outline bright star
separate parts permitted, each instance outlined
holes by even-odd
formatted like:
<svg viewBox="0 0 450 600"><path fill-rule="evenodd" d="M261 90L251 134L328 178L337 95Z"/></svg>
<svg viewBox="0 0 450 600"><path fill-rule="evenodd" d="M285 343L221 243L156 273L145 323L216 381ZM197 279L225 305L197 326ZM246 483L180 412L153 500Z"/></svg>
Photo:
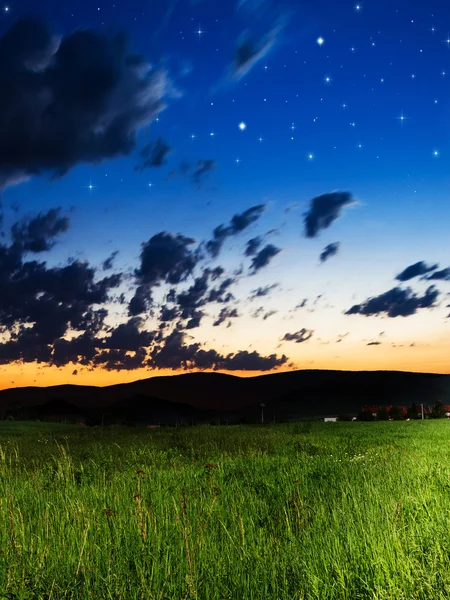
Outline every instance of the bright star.
<svg viewBox="0 0 450 600"><path fill-rule="evenodd" d="M152 182L149 182L148 187L151 189L153 186Z"/></svg>
<svg viewBox="0 0 450 600"><path fill-rule="evenodd" d="M324 81L326 84L330 84L331 82L331 77L329 76L325 76Z"/></svg>
<svg viewBox="0 0 450 600"><path fill-rule="evenodd" d="M89 189L90 196L92 194L92 190L96 188L98 186L93 185L91 180L90 182L87 186L83 186L86 188L84 189Z"/></svg>
<svg viewBox="0 0 450 600"><path fill-rule="evenodd" d="M241 122L239 125L239 129L242 131L244 131L245 130L247 126L245 122Z"/></svg>
<svg viewBox="0 0 450 600"><path fill-rule="evenodd" d="M211 132L210 135L210 137L215 137L216 134L213 132Z"/></svg>
<svg viewBox="0 0 450 600"><path fill-rule="evenodd" d="M235 164L239 164L241 162L239 158L236 158L235 162L237 163Z"/></svg>
<svg viewBox="0 0 450 600"><path fill-rule="evenodd" d="M197 31L194 32L199 36L199 41L200 39L202 34L205 33L201 28L200 24L199 23L199 27Z"/></svg>
<svg viewBox="0 0 450 600"><path fill-rule="evenodd" d="M263 138L261 137L259 137L258 141L261 142L263 141Z"/></svg>
<svg viewBox="0 0 450 600"><path fill-rule="evenodd" d="M357 4L355 5L355 9L357 12L361 11L362 7L361 4Z"/></svg>
<svg viewBox="0 0 450 600"><path fill-rule="evenodd" d="M435 157L435 158L439 157L440 154L438 150L434 150L433 153L433 157Z"/></svg>
<svg viewBox="0 0 450 600"><path fill-rule="evenodd" d="M308 157L307 157L309 161L315 160L313 159L315 158L313 153L308 154Z"/></svg>
<svg viewBox="0 0 450 600"><path fill-rule="evenodd" d="M404 117L403 109L402 112L400 116L396 118L402 123L403 126L404 121L410 118L405 116Z"/></svg>
<svg viewBox="0 0 450 600"><path fill-rule="evenodd" d="M321 37L319 37L318 39L317 37L317 41L316 39L318 45L321 46L323 45L325 40Z"/></svg>
<svg viewBox="0 0 450 600"><path fill-rule="evenodd" d="M194 135L196 134L193 134L190 136L192 140L194 140L196 136Z"/></svg>
<svg viewBox="0 0 450 600"><path fill-rule="evenodd" d="M9 12L9 6L5 6L4 9L5 12Z"/></svg>
<svg viewBox="0 0 450 600"><path fill-rule="evenodd" d="M443 40L443 42L444 44L445 42L450 50L450 35L449 33L446 40Z"/></svg>

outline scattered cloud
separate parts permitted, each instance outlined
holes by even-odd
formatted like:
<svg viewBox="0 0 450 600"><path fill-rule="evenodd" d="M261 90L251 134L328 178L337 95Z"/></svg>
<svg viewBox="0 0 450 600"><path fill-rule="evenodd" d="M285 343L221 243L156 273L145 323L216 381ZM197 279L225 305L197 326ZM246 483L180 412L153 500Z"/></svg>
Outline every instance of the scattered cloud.
<svg viewBox="0 0 450 600"><path fill-rule="evenodd" d="M326 261L333 256L334 256L339 252L340 243L338 242L337 242L327 245L320 255L320 259L321 263L325 262Z"/></svg>
<svg viewBox="0 0 450 600"><path fill-rule="evenodd" d="M428 265L423 261L419 261L409 266L396 276L395 279L399 281L404 282L414 278L428 273L437 269L439 265L438 264L432 265Z"/></svg>
<svg viewBox="0 0 450 600"><path fill-rule="evenodd" d="M400 316L405 317L416 313L419 308L429 308L435 306L435 302L438 298L439 292L434 286L430 286L422 297L414 294L410 288L403 289L398 287L392 289L376 297L370 298L362 304L352 306L345 314L350 315L359 314L367 316L372 316L386 313L388 317L393 318Z"/></svg>
<svg viewBox="0 0 450 600"><path fill-rule="evenodd" d="M281 249L276 247L272 244L268 244L261 250L255 255L250 266L250 270L252 271L252 274L254 274L269 264L273 258L281 252Z"/></svg>
<svg viewBox="0 0 450 600"><path fill-rule="evenodd" d="M214 258L218 256L226 239L243 231L259 219L262 215L266 208L265 203L251 207L242 213L234 215L228 226L220 225L213 230L213 238L206 243L206 249L210 255Z"/></svg>
<svg viewBox="0 0 450 600"><path fill-rule="evenodd" d="M448 267L441 270L435 272L428 276L422 279L430 280L433 280L450 281L450 267L449 269Z"/></svg>
<svg viewBox="0 0 450 600"><path fill-rule="evenodd" d="M320 231L329 227L341 214L343 208L353 203L352 195L347 192L332 192L316 197L311 201L311 205L309 210L304 217L305 233L307 237L312 238L316 237Z"/></svg>
<svg viewBox="0 0 450 600"><path fill-rule="evenodd" d="M283 341L293 341L296 343L302 343L308 341L312 336L314 332L313 330L308 330L303 328L295 333L286 333L282 340Z"/></svg>
<svg viewBox="0 0 450 600"><path fill-rule="evenodd" d="M258 298L265 297L269 295L271 291L272 291L278 287L279 287L279 283L273 283L275 284L264 286L266 287L259 287L251 291L251 295L249 298L250 302Z"/></svg>
<svg viewBox="0 0 450 600"><path fill-rule="evenodd" d="M135 170L141 171L153 167L160 167L166 164L166 157L171 153L172 149L166 141L162 138L158 138L155 142L151 142L144 147L140 153L141 157L145 158L144 162L137 166Z"/></svg>

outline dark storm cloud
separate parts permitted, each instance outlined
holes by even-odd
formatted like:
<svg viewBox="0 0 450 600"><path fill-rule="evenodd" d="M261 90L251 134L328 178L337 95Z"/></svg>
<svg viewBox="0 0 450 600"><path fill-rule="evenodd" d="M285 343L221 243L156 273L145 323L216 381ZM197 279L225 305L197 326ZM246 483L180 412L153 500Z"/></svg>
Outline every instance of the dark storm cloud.
<svg viewBox="0 0 450 600"><path fill-rule="evenodd" d="M141 171L153 167L160 167L166 164L166 157L171 153L172 149L163 138L159 138L156 142L147 144L141 152L141 157L146 159L143 163L137 166L135 170Z"/></svg>
<svg viewBox="0 0 450 600"><path fill-rule="evenodd" d="M254 256L257 252L262 244L263 240L260 236L258 236L247 241L246 245L245 256L250 257L250 256Z"/></svg>
<svg viewBox="0 0 450 600"><path fill-rule="evenodd" d="M281 249L276 247L272 244L268 244L254 256L250 268L253 274L257 273L261 269L268 265L275 256L281 252Z"/></svg>
<svg viewBox="0 0 450 600"><path fill-rule="evenodd" d="M301 330L295 333L286 333L282 340L283 341L293 341L296 343L302 343L307 341L311 338L313 334L313 330L309 330L302 328Z"/></svg>
<svg viewBox="0 0 450 600"><path fill-rule="evenodd" d="M152 70L142 56L131 53L125 36L120 34L111 37L86 29L80 29L58 40L52 36L40 19L24 18L14 24L0 39L0 169L0 188L12 183L47 172L56 177L62 176L79 163L97 164L103 160L130 154L134 150L138 131L150 123L164 107L163 97L176 94L165 72Z"/></svg>
<svg viewBox="0 0 450 600"><path fill-rule="evenodd" d="M348 315L359 314L367 316L371 316L386 313L388 317L394 318L400 316L408 316L416 313L419 308L429 308L434 306L439 293L435 286L430 286L422 297L418 296L412 292L411 288L404 289L397 287L390 290L376 297L370 298L362 304L351 307L345 314Z"/></svg>
<svg viewBox="0 0 450 600"><path fill-rule="evenodd" d="M338 253L340 245L339 241L328 245L325 248L320 255L320 260L322 263L329 259L330 257L334 256Z"/></svg>
<svg viewBox="0 0 450 600"><path fill-rule="evenodd" d="M274 354L265 357L256 352L241 351L229 354L225 357L214 350L203 350L198 342L187 346L184 342L185 336L182 332L175 331L166 338L163 343L155 347L150 353L148 365L153 368L168 368L173 370L182 369L187 370L191 368L221 370L268 371L280 367L288 361L285 355L279 357Z"/></svg>
<svg viewBox="0 0 450 600"><path fill-rule="evenodd" d="M240 317L239 316L237 309L233 308L226 307L221 310L219 315L218 318L214 321L213 326L215 327L219 326L228 319Z"/></svg>
<svg viewBox="0 0 450 600"><path fill-rule="evenodd" d="M29 252L38 253L50 250L55 244L54 238L59 235L67 231L69 227L69 218L60 215L60 208L55 209L51 209L45 214L39 213L36 217L29 219L25 219L14 224L11 229L11 236L14 243L20 248L22 252Z"/></svg>
<svg viewBox="0 0 450 600"><path fill-rule="evenodd" d="M422 279L430 280L433 280L450 281L450 268L445 268L443 269L435 272L428 276Z"/></svg>
<svg viewBox="0 0 450 600"><path fill-rule="evenodd" d="M128 316L136 316L145 312L152 306L153 302L153 298L151 292L151 286L147 284L142 284L137 287L135 293L133 297L130 301L128 307Z"/></svg>
<svg viewBox="0 0 450 600"><path fill-rule="evenodd" d="M402 282L407 281L411 279L428 273L437 269L439 265L438 264L432 265L427 265L424 261L420 261L409 266L396 276L395 279Z"/></svg>
<svg viewBox="0 0 450 600"><path fill-rule="evenodd" d="M103 270L111 270L113 266L114 261L118 255L120 251L115 251L103 262L102 266Z"/></svg>
<svg viewBox="0 0 450 600"><path fill-rule="evenodd" d="M258 298L267 296L271 293L270 292L279 287L279 283L275 283L275 284L264 286L266 287L260 287L255 289L251 291L251 295L249 298L250 302Z"/></svg>
<svg viewBox="0 0 450 600"><path fill-rule="evenodd" d="M266 208L266 204L262 205L256 205L239 214L233 216L228 226L220 225L213 230L213 238L206 243L206 248L209 254L214 258L218 256L226 239L243 231L253 223L257 221L262 215Z"/></svg>
<svg viewBox="0 0 450 600"><path fill-rule="evenodd" d="M352 195L347 192L331 192L333 193L324 194L313 199L309 210L305 215L304 219L305 229L305 233L307 237L312 238L316 237L320 231L327 228L340 216L343 207L347 206L353 202Z"/></svg>

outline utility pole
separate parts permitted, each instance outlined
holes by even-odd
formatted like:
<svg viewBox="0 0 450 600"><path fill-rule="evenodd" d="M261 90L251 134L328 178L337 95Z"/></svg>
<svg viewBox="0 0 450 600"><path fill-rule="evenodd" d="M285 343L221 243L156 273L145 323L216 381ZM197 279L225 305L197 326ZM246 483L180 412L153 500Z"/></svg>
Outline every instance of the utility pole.
<svg viewBox="0 0 450 600"><path fill-rule="evenodd" d="M263 403L260 404L261 410L261 422L263 425L264 421L264 412L265 404Z"/></svg>
<svg viewBox="0 0 450 600"><path fill-rule="evenodd" d="M421 403L421 419L424 420L424 410L423 403Z"/></svg>

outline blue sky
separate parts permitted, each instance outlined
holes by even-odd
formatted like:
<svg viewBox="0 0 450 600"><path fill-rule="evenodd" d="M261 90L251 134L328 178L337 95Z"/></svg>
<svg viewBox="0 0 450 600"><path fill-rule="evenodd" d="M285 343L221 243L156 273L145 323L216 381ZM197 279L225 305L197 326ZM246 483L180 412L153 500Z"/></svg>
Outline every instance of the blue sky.
<svg viewBox="0 0 450 600"><path fill-rule="evenodd" d="M158 373L211 369L251 375L282 368L390 369L449 372L450 8L443 1L338 2L204 1L177 0L152 4L134 1L64 3L18 1L3 6L0 19L0 84L11 92L0 105L4 132L13 121L18 127L0 136L0 171L5 249L15 242L21 275L10 271L7 286L18 308L2 307L1 386L54 382L116 383ZM95 269L95 281L117 274L100 303L87 302L87 287L77 291L66 307L56 284L51 290L27 286L27 298L17 289L30 261L43 261L55 279L73 262ZM157 262L163 259L154 237L166 231L166 252L175 252L174 235L192 239L183 249L196 253L195 266L177 280ZM207 270L221 265L220 277L208 281L208 293L226 279L232 297L208 303L207 293L182 316L182 294ZM54 304L61 327L51 335L36 321ZM32 13L44 26L42 37L26 34L19 24ZM35 236L38 225L49 243L37 251L25 242L25 230ZM222 227L220 252L214 257L206 248L215 228ZM112 39L123 30L128 38L128 49L116 52ZM84 301L81 322L72 317L77 292ZM140 285L143 311L130 308L130 302ZM139 54L142 70L134 70L121 60ZM278 284L267 294L251 301L252 290ZM67 343L81 335L87 344L78 353ZM417 274L405 280L395 279L408 266L415 265ZM92 313L103 308L100 327L93 331ZM246 256L246 242L258 237L258 249ZM112 269L102 270L103 261L116 251ZM30 38L27 61L20 58L25 39ZM22 224L21 240L10 231L14 223ZM245 216L252 207L262 207L255 220ZM82 35L92 34L95 44L88 50ZM306 227L308 215L317 226L309 236ZM321 252L335 244L335 251L321 261ZM172 309L172 319L162 321L164 307ZM66 350L56 359L55 343ZM241 216L235 231L232 219ZM222 310L223 322L214 326Z"/></svg>

